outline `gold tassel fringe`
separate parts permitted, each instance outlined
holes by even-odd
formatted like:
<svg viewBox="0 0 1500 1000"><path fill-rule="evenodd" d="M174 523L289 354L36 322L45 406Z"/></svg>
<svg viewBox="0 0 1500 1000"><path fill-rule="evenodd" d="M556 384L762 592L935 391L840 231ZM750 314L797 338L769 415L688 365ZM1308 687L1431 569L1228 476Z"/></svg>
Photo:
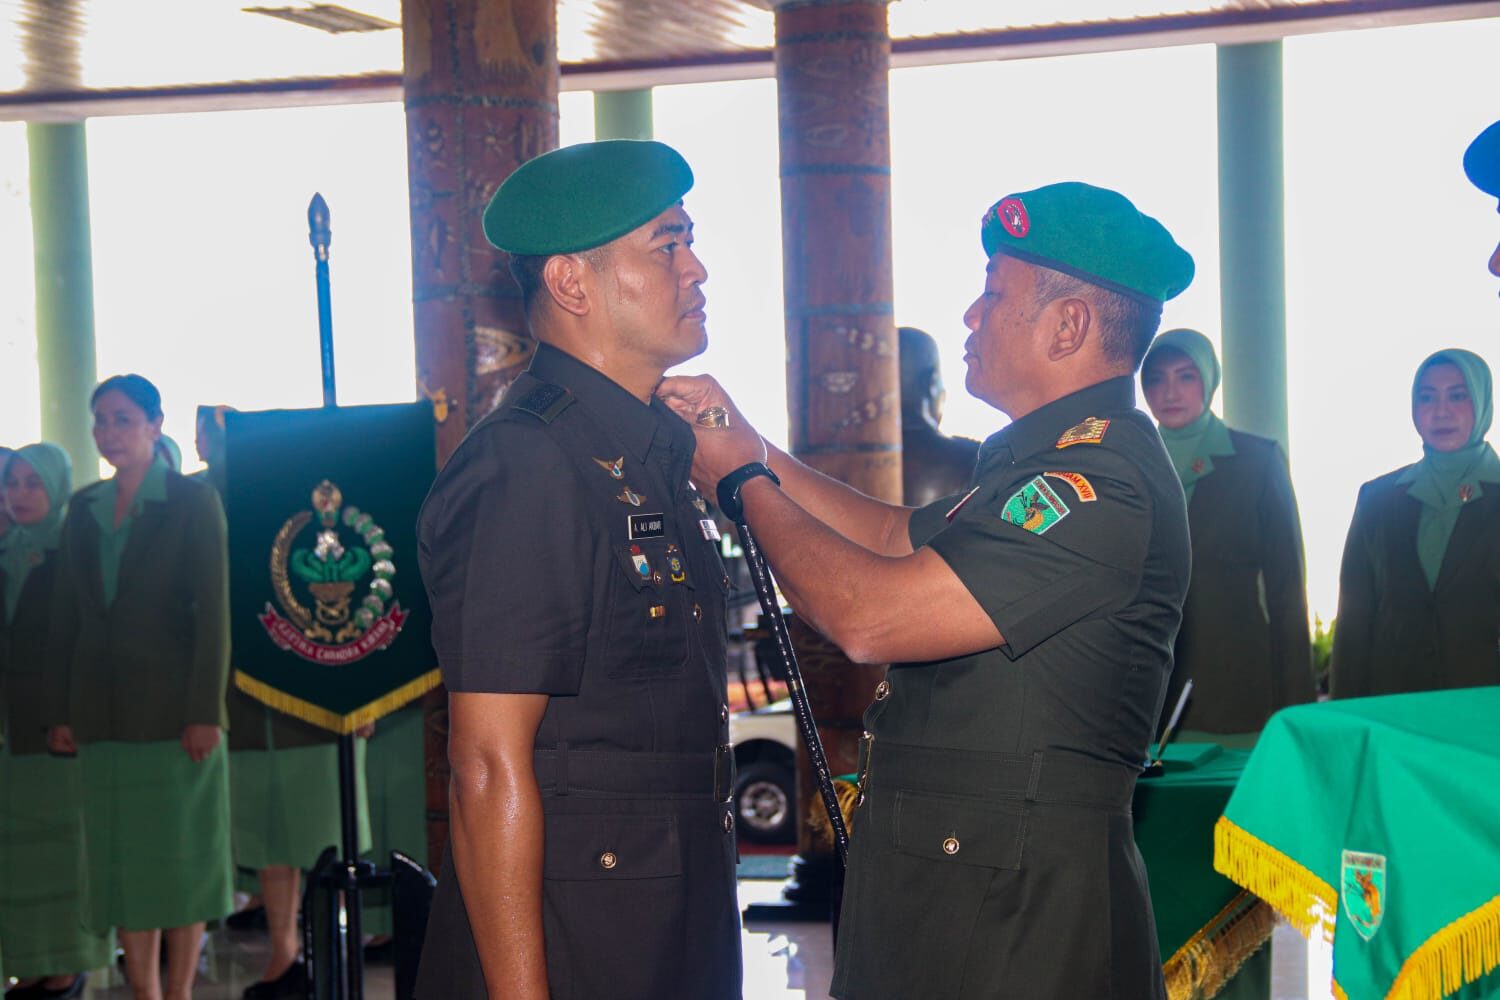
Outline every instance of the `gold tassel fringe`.
<svg viewBox="0 0 1500 1000"><path fill-rule="evenodd" d="M1271 907L1248 892L1241 892L1170 957L1162 968L1169 1000L1209 1000L1219 994L1244 963L1268 941L1275 927L1276 917Z"/></svg>
<svg viewBox="0 0 1500 1000"><path fill-rule="evenodd" d="M820 795L815 795L812 800L806 822L811 832L814 848L820 848L826 853L831 853L834 848L834 839L831 825ZM833 784L840 811L844 819L846 830L852 837L855 803L859 794L858 786L853 782L842 779L834 779Z"/></svg>
<svg viewBox="0 0 1500 1000"><path fill-rule="evenodd" d="M1325 941L1332 942L1338 896L1334 889L1308 869L1221 816L1215 825L1215 870L1267 902L1306 938L1316 929Z"/></svg>
<svg viewBox="0 0 1500 1000"><path fill-rule="evenodd" d="M236 669L234 673L235 684L243 692L272 708L340 735L346 735L393 712L437 687L442 682L439 669L434 669L346 715L340 715L272 687Z"/></svg>
<svg viewBox="0 0 1500 1000"><path fill-rule="evenodd" d="M1500 894L1493 899L1435 932L1405 960L1387 996L1387 1000L1439 1000L1500 967Z"/></svg>

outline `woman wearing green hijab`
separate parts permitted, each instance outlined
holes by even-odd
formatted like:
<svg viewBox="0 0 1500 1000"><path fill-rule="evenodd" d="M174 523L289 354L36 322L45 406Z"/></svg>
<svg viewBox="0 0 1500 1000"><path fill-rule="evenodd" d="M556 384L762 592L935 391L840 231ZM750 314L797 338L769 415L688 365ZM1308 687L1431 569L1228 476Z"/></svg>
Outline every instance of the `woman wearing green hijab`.
<svg viewBox="0 0 1500 1000"><path fill-rule="evenodd" d="M0 948L6 953L8 974L18 977L26 996L62 998L82 995L87 970L106 966L112 949L110 935L85 929L86 868L77 760L48 755L43 720L51 660L47 651L60 530L71 489L71 468L67 454L55 445L42 443L22 447L0 465L0 495L15 524L0 542L0 576L3 580L3 613L0 619L0 683L5 711L0 720L5 745L0 750Z"/></svg>
<svg viewBox="0 0 1500 1000"><path fill-rule="evenodd" d="M1142 390L1186 493L1192 549L1192 574L1175 649L1175 663L1163 715L1170 713L1187 678L1195 685L1181 724L1184 731L1227 745L1250 745L1273 711L1314 698L1299 516L1285 458L1276 442L1231 429L1209 407L1220 380L1220 367L1211 343L1197 331L1180 329L1158 335L1142 364Z"/></svg>
<svg viewBox="0 0 1500 1000"><path fill-rule="evenodd" d="M1491 371L1481 357L1465 350L1445 349L1430 356L1418 368L1412 392L1412 418L1423 444L1423 459L1365 484L1360 491L1344 552L1331 665L1331 692L1336 698L1500 684L1497 651L1500 616L1500 458L1484 439L1492 423Z"/></svg>

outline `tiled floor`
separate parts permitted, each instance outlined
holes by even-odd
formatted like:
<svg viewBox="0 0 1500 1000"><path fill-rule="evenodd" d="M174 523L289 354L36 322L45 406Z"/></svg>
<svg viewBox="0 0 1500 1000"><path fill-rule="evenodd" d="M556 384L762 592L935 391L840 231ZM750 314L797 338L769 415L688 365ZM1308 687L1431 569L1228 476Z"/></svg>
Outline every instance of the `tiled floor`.
<svg viewBox="0 0 1500 1000"><path fill-rule="evenodd" d="M743 930L745 1000L825 1000L832 974L831 933L827 923L753 923ZM239 934L221 930L211 935L205 955L204 970L193 995L201 1000L236 1000L244 988L258 977L265 952L264 937L257 934ZM1274 939L1273 1000L1327 1000L1328 994L1309 993L1308 946L1294 930L1279 926ZM95 974L85 995L92 1000L128 1000L130 994L119 975ZM370 1000L391 1000L393 993L392 967L378 964L366 968L366 997ZM778 900L782 883L764 880L743 880L740 884L740 905ZM1327 965L1313 972L1314 982L1327 982Z"/></svg>

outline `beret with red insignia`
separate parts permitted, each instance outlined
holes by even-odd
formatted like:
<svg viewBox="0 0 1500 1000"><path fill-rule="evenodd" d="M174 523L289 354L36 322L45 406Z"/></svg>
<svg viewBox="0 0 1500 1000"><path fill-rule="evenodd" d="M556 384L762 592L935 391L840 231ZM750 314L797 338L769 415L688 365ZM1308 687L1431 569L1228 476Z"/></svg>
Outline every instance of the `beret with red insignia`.
<svg viewBox="0 0 1500 1000"><path fill-rule="evenodd" d="M1140 212L1123 194L1079 182L1061 182L1004 197L985 212L980 229L986 255L1000 253L1077 277L1087 282L1145 301L1160 303L1172 298L1188 287L1194 275L1194 260L1157 220Z"/></svg>

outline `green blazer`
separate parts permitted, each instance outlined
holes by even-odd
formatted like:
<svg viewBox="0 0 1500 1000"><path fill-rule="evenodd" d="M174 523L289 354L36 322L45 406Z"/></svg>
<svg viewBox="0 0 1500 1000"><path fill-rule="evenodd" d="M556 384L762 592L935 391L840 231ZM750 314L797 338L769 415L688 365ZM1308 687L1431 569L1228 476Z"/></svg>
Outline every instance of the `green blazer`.
<svg viewBox="0 0 1500 1000"><path fill-rule="evenodd" d="M1300 519L1285 458L1276 442L1230 429L1235 454L1213 457L1213 471L1197 481L1188 511L1192 550L1191 578L1174 652L1174 668L1163 710L1164 725L1187 678L1195 683L1180 728L1218 733L1257 733L1275 710L1314 699Z"/></svg>
<svg viewBox="0 0 1500 1000"><path fill-rule="evenodd" d="M1331 663L1330 691L1333 697L1353 697L1500 684L1500 656L1496 653L1500 631L1500 483L1482 482L1481 494L1463 507L1446 549L1435 587L1430 588L1418 559L1416 541L1421 504L1408 493L1409 484L1397 482L1401 469L1364 484L1360 491L1344 551Z"/></svg>
<svg viewBox="0 0 1500 1000"><path fill-rule="evenodd" d="M46 552L44 560L27 575L13 619L8 625L0 614L0 706L0 732L13 755L46 753L46 715L52 662L48 647L51 610L59 552Z"/></svg>
<svg viewBox="0 0 1500 1000"><path fill-rule="evenodd" d="M165 502L146 502L133 524L120 562L116 598L108 607L104 602L99 527L91 509L92 493L103 485L89 486L74 496L63 528L51 640L59 667L50 722L70 724L78 742L121 741L144 742L177 739L187 724L227 725L225 700L230 651L226 525L218 495L212 488L168 471Z"/></svg>

